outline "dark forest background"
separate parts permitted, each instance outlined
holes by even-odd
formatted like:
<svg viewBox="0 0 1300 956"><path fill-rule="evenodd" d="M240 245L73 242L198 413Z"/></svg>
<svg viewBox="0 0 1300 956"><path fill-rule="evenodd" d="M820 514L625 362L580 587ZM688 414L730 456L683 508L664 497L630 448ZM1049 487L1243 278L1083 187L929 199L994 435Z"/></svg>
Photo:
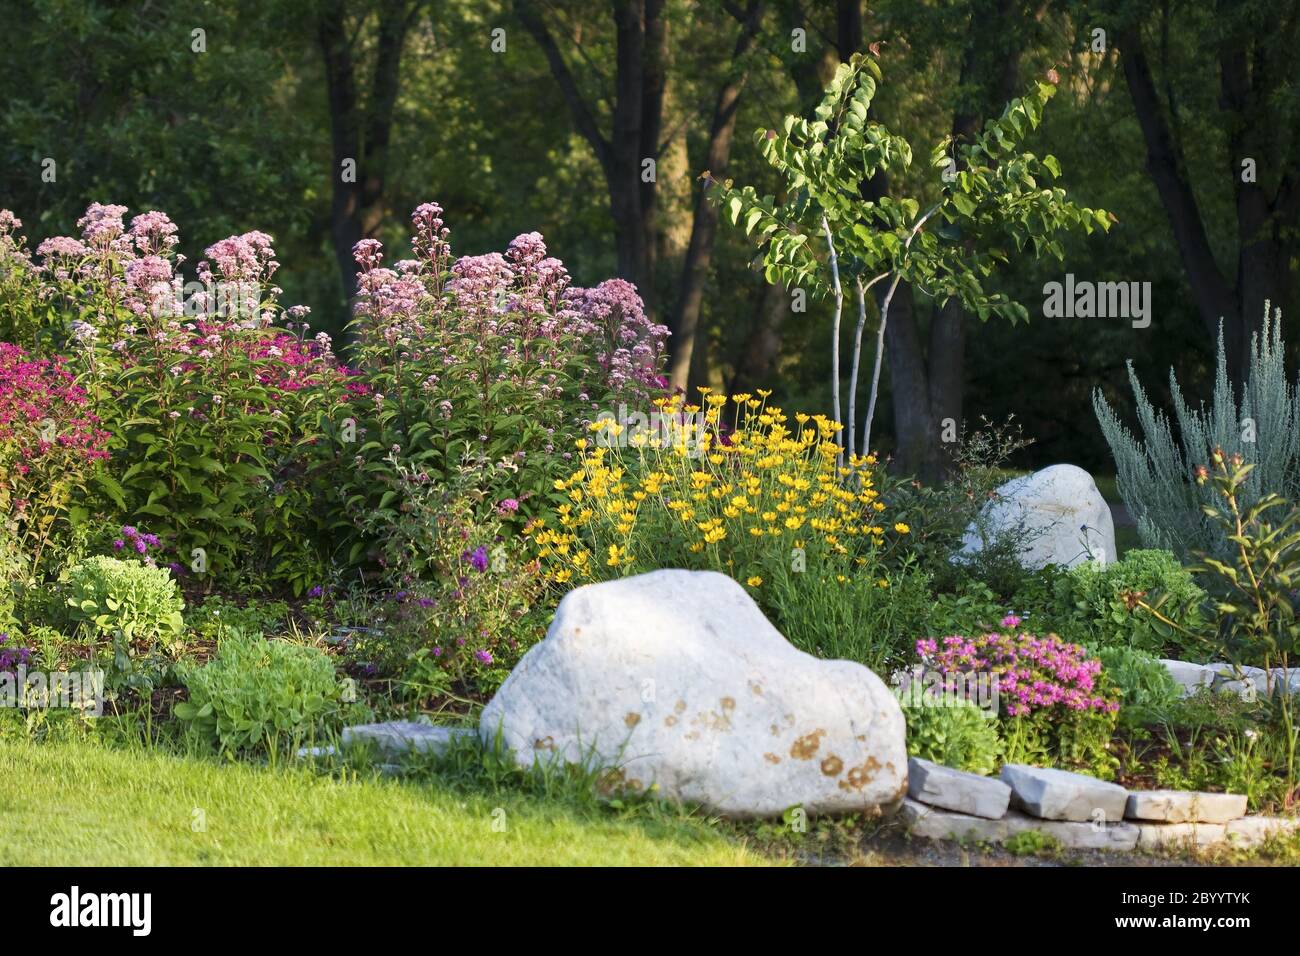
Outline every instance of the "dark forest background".
<svg viewBox="0 0 1300 956"><path fill-rule="evenodd" d="M1300 2L975 0L700 2L693 0L247 0L122 3L0 0L0 205L17 213L33 246L48 235L69 234L91 200L166 211L181 226L182 250L193 264L208 244L233 233L259 228L275 237L284 303L310 305L314 327L338 333L347 320L352 242L373 235L395 252L406 243L409 211L425 199L443 204L458 254L501 250L516 233L538 230L581 285L617 274L636 282L656 318L673 328L673 381L735 389L769 386L788 409L827 410L829 303L814 302L801 314L753 268L753 247L701 200L703 170L774 189L751 137L791 112L807 112L840 58L871 47L885 72L875 118L910 138L921 160L945 134L968 135L1032 81L1056 69L1061 86L1029 148L1059 157L1072 198L1118 217L1112 232L1072 239L1064 265L1027 256L1012 263L1003 288L1030 308L1029 324L981 323L956 309L904 296L891 316L881 445L914 471L929 468L930 436L892 423L1014 414L1037 443L1022 453L1022 466L1070 461L1099 472L1114 470L1089 404L1098 385L1127 410L1126 359L1161 399L1170 367L1199 394L1209 394L1215 330L1223 316L1230 359L1236 364L1267 299L1283 308L1290 328L1300 236L1300 97L1295 68ZM1118 319L1043 318L1042 285L1068 272L1083 280L1151 282L1153 322L1143 330ZM338 169L348 157L357 161L356 183L343 182ZM641 181L645 158L655 158L655 183Z"/></svg>

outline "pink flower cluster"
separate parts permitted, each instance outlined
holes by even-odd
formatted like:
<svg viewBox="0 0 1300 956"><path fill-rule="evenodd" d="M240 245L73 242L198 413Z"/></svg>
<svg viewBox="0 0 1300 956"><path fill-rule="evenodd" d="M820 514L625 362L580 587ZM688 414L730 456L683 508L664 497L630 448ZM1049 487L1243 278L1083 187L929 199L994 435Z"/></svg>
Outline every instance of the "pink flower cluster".
<svg viewBox="0 0 1300 956"><path fill-rule="evenodd" d="M329 337L324 335L316 340L301 340L296 336L283 331L270 338L257 338L241 342L241 347L250 359L254 360L255 374L260 384L279 391L298 391L320 382L322 372L329 372L332 355Z"/></svg>
<svg viewBox="0 0 1300 956"><path fill-rule="evenodd" d="M92 461L109 457L105 447L110 435L97 427L99 419L85 410L87 394L76 383L63 358L43 359L29 358L22 348L8 343L0 343L0 447L7 446L16 453L18 475L27 475L33 464L56 450L62 450L83 461Z"/></svg>
<svg viewBox="0 0 1300 956"><path fill-rule="evenodd" d="M205 254L213 262L201 261L196 268L200 280L206 282L215 281L211 265L216 265L216 273L219 278L229 282L252 282L261 283L269 279L280 265L276 260L271 237L261 231L251 231L238 236L231 236L205 248Z"/></svg>
<svg viewBox="0 0 1300 956"><path fill-rule="evenodd" d="M474 356L448 353L443 332L461 333L480 343L491 336L506 340L503 358L537 362L559 369L570 349L582 350L605 381L591 384L590 392L597 392L597 384L626 398L642 398L666 384L659 374L668 328L648 321L635 287L621 279L608 280L593 289L573 288L563 262L548 255L543 237L537 232L523 233L510 242L504 255L496 253L452 259L441 207L429 202L418 207L412 217L416 233L411 243L416 258L384 268L381 243L365 238L354 246L354 258L359 266L357 316L361 338L399 349L404 359L440 354L445 366ZM443 290L442 276L450 277Z"/></svg>
<svg viewBox="0 0 1300 956"><path fill-rule="evenodd" d="M639 394L666 387L667 381L658 374L664 342L669 334L667 327L650 322L646 316L641 298L632 284L618 278L605 281L593 289L571 289L565 294L566 305L578 314L579 322L578 335L593 336L597 344L595 357L605 373L610 387L617 391L628 389Z"/></svg>
<svg viewBox="0 0 1300 956"><path fill-rule="evenodd" d="M1011 716L1024 716L1033 712L1059 707L1074 711L1116 712L1120 704L1111 696L1100 692L1097 685L1102 666L1100 660L1088 658L1082 646L1064 642L1054 634L1042 637L1018 630L1020 619L1010 615L1001 622L1005 631L989 633L972 638L959 635L921 639L916 642L916 650L925 666L936 668L945 675L961 673L991 673L998 679L998 694L1006 700L1006 713Z"/></svg>

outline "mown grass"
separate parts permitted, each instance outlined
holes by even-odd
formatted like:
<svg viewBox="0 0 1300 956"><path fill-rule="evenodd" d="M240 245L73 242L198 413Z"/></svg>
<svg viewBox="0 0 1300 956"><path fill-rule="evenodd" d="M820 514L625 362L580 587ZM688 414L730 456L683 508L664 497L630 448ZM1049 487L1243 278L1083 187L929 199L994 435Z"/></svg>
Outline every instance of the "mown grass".
<svg viewBox="0 0 1300 956"><path fill-rule="evenodd" d="M36 743L0 741L0 865L311 865L753 865L767 860L705 821L668 810L622 813L594 804L440 783L434 775L421 775L410 781L344 771L327 775L306 767L269 768L175 755L160 750L110 748L91 742Z"/></svg>

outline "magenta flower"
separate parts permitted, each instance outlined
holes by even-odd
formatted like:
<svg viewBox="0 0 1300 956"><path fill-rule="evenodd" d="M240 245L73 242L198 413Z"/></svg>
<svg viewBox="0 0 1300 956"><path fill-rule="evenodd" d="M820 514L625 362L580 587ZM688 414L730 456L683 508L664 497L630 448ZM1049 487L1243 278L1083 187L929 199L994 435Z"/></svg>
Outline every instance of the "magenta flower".
<svg viewBox="0 0 1300 956"><path fill-rule="evenodd" d="M1119 703L1096 693L1096 683L1101 671L1101 661L1089 658L1081 646L1064 642L1054 635L1041 637L1023 633L991 633L969 638L959 635L944 637L941 643L932 638L918 639L915 648L924 663L947 675L985 672L997 676L999 694L1007 698L1006 714L1023 717L1034 711L1058 707L1078 711L1116 712ZM1011 630L1020 624L1020 618L1009 614L1000 623Z"/></svg>

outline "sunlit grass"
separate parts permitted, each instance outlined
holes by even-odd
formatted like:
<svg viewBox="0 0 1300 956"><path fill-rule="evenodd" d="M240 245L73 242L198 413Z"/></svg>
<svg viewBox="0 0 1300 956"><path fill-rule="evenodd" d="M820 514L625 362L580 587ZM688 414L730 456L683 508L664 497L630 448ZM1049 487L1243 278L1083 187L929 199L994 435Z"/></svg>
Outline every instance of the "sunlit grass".
<svg viewBox="0 0 1300 956"><path fill-rule="evenodd" d="M410 781L353 775L344 780L297 767L275 769L171 755L160 750L113 749L90 743L0 743L0 865L745 865L765 862L761 856L722 835L706 821L665 813L629 815L583 802L548 800L525 794L440 785L433 775Z"/></svg>

